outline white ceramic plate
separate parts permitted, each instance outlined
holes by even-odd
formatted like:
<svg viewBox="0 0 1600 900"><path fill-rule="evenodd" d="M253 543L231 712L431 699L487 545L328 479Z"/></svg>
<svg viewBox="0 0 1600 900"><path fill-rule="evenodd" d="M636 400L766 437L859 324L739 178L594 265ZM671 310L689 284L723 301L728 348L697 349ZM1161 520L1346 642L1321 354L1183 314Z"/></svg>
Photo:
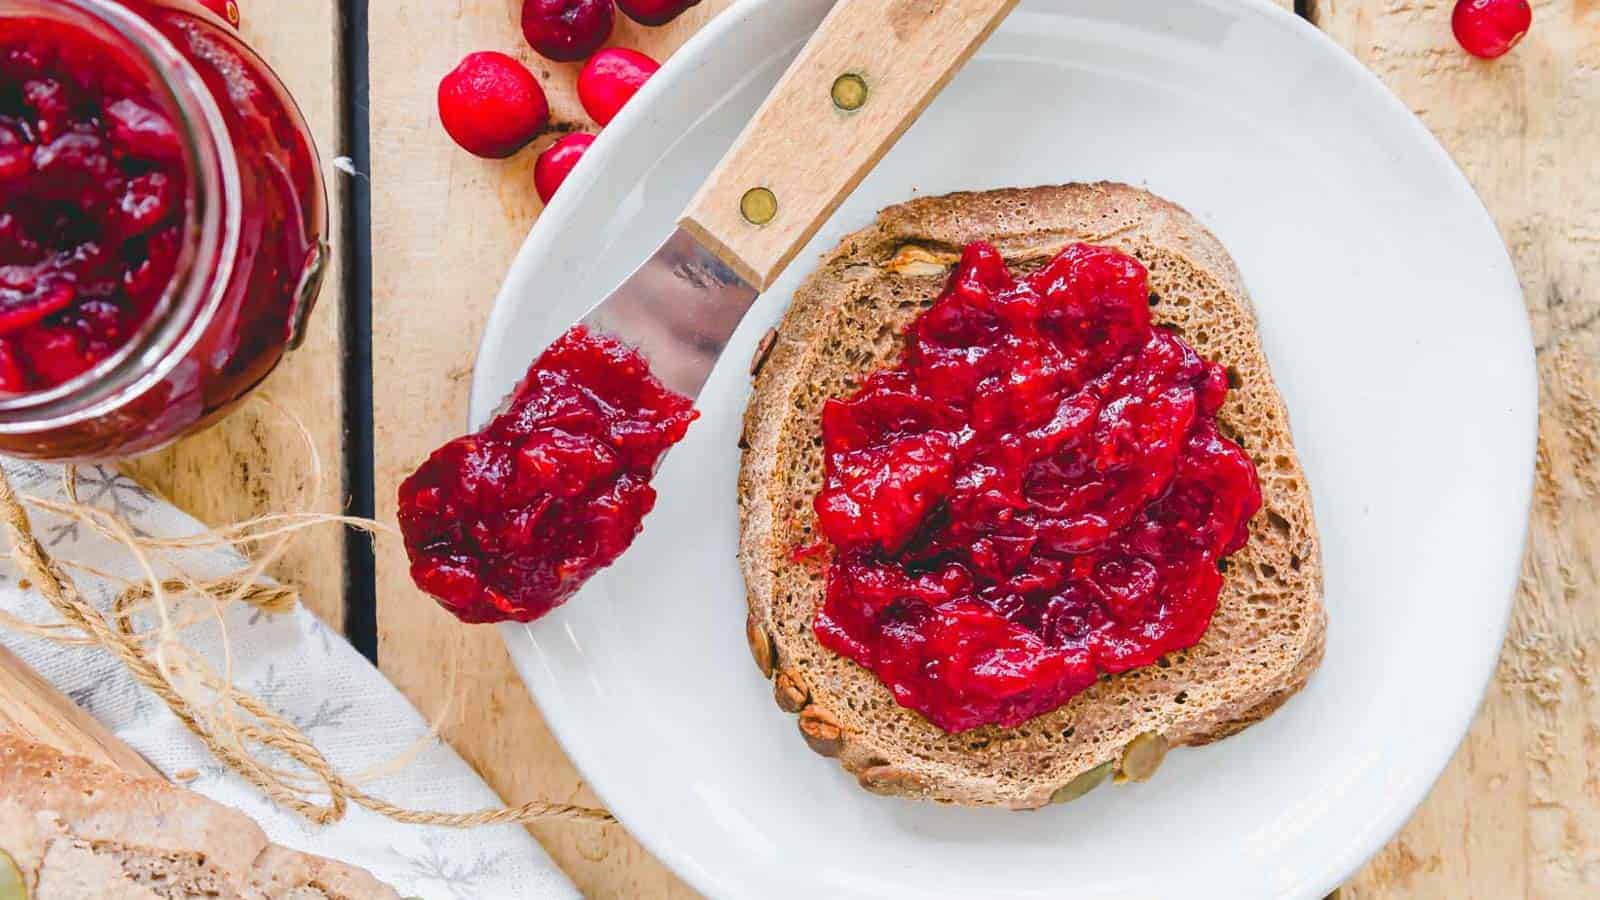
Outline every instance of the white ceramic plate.
<svg viewBox="0 0 1600 900"><path fill-rule="evenodd" d="M635 548L572 603L537 624L503 629L516 663L564 747L608 805L646 845L698 889L720 897L1322 897L1397 831L1440 772L1472 719L1504 635L1530 499L1536 400L1532 345L1516 279L1496 230L1464 178L1416 119L1363 68L1314 29L1261 0L1024 2L751 313L701 399L702 418L659 473L660 502ZM1174 753L1153 783L1099 791L1079 802L1028 814L949 808L874 797L805 747L747 656L743 583L735 563L737 439L748 387L745 362L817 255L893 201L952 190L1100 179L1141 184L1186 206L1218 234L1241 264L1312 485L1326 560L1327 658L1307 689L1267 721L1215 746ZM543 347L653 249L827 8L825 0L753 0L720 17L691 42L608 129L527 240L495 308L477 365L472 418L480 424Z"/></svg>

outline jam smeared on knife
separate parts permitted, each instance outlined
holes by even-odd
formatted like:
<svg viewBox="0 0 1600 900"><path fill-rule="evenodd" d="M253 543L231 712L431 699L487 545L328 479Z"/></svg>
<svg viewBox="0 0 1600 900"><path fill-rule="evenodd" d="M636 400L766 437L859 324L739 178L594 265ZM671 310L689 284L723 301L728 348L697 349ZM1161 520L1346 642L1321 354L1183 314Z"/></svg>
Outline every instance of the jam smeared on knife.
<svg viewBox="0 0 1600 900"><path fill-rule="evenodd" d="M1218 432L1215 418L1228 390L1226 371L1150 320L1146 271L1136 259L1111 249L1075 244L1033 275L1013 276L994 247L971 244L941 297L911 325L900 364L871 374L853 396L828 401L821 413L826 482L815 500L820 530L835 549L814 628L822 644L872 670L902 703L949 732L991 724L1011 726L1057 707L1107 673L1126 671L1198 642L1210 622L1222 584L1219 561L1242 546L1262 497L1250 457Z"/></svg>
<svg viewBox="0 0 1600 900"><path fill-rule="evenodd" d="M456 439L439 449L399 488L399 518L415 582L464 622L532 621L565 602L596 572L614 562L634 540L657 497L649 482L662 455L682 438L697 414L691 400L661 385L637 350L578 325L559 339L534 362L505 410L480 432Z"/></svg>

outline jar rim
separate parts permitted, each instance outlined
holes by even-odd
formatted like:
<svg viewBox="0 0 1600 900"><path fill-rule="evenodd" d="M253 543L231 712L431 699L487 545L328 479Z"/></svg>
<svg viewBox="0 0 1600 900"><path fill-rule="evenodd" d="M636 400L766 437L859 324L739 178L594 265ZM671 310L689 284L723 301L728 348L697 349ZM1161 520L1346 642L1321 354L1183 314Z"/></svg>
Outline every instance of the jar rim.
<svg viewBox="0 0 1600 900"><path fill-rule="evenodd" d="M115 0L20 0L21 9L52 16L67 8L105 29L128 49L163 100L171 103L184 147L187 185L183 248L160 300L126 343L87 370L51 388L0 397L0 432L21 433L45 431L107 415L166 378L194 345L214 315L231 278L241 237L240 169L231 138L217 101L195 67L152 22ZM10 15L11 0L0 0L0 19Z"/></svg>

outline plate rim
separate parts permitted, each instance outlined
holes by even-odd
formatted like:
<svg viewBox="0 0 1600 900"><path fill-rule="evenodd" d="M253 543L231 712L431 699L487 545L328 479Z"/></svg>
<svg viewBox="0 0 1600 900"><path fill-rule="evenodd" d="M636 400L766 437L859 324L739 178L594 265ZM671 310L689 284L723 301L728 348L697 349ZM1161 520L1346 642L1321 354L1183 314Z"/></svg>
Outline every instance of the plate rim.
<svg viewBox="0 0 1600 900"><path fill-rule="evenodd" d="M1195 5L1227 8L1296 32L1332 55L1356 88L1387 111L1395 128L1404 129L1418 148L1428 153L1434 168L1447 174L1456 192L1498 239L1501 251L1493 266L1520 297L1523 291L1503 235L1476 189L1426 124L1365 65L1320 28L1269 0L1184 0ZM1303 878L1299 886L1312 888L1307 895L1320 897L1343 884L1402 829L1424 802L1466 738L1487 695L1507 634L1516 599L1517 564L1506 576L1499 616L1499 637L1477 658L1477 689L1444 755L1417 767L1427 778L1415 798L1383 808L1365 827ZM572 189L556 194L537 221L562 221L603 171L616 146L643 125L655 95L672 89L705 50L765 8L783 4L787 0L738 0L686 41L639 94L640 102L629 104L601 134L588 153L598 161L574 171ZM648 811L640 815L633 802L592 774L572 748L578 740L569 721L547 715L540 713L569 760L633 837L696 890L715 897L733 887L662 828L631 828L627 823L655 819ZM487 395L483 363L511 314L513 286L526 282L532 263L555 238L553 229L539 229L536 222L517 252L493 304L475 356L468 427L484 422L500 401ZM1539 391L1532 327L1524 304L1518 355L1512 360L1524 397L1512 415L1520 421L1526 472L1518 491L1520 518L1515 530L1518 561L1525 554L1534 494ZM504 623L498 628L519 676L536 703L531 637L525 624Z"/></svg>

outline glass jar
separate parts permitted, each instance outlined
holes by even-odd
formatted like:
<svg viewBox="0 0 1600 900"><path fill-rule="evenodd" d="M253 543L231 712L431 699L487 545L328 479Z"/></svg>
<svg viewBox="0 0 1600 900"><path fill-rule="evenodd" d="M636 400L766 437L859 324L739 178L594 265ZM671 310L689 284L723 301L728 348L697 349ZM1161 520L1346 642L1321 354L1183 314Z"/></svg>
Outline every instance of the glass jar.
<svg viewBox="0 0 1600 900"><path fill-rule="evenodd" d="M217 420L266 377L299 339L319 289L326 256L327 209L318 155L305 121L280 81L224 21L191 0L0 0L0 453L52 460L106 459L147 452Z"/></svg>

